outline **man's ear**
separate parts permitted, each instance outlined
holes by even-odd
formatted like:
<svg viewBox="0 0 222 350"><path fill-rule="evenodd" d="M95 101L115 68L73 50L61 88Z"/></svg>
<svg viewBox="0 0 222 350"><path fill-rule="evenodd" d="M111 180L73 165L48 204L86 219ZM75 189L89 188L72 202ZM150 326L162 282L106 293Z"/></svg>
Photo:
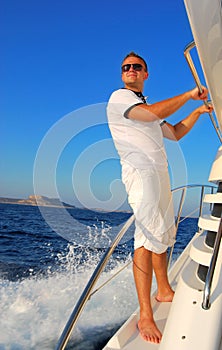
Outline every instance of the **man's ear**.
<svg viewBox="0 0 222 350"><path fill-rule="evenodd" d="M145 72L144 80L148 79L149 75L149 73L147 72Z"/></svg>

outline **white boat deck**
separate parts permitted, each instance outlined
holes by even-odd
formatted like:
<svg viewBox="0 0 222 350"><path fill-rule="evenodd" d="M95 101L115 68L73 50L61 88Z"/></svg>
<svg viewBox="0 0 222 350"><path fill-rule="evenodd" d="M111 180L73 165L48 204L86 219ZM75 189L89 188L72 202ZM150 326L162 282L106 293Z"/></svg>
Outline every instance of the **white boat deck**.
<svg viewBox="0 0 222 350"><path fill-rule="evenodd" d="M204 283L198 278L197 273L198 263L193 260L190 255L193 245L196 245L196 256L198 256L198 251L196 241L205 240L205 235L198 232L193 238L183 253L173 266L169 274L169 279L172 286L176 292L172 303L160 303L155 300L155 291L152 296L152 306L155 320L163 336L162 340L160 344L154 344L143 340L139 333L137 326L139 315L139 310L136 310L111 339L104 348L104 350L158 350L194 350L198 349L205 350L213 349L222 350L222 326L222 316L221 312L222 308L222 288L221 259L218 263L214 280L214 291L211 298L211 306L209 310L204 310L202 307ZM214 339L208 336L210 334L217 334ZM222 246L220 249L220 256L222 256ZM201 258L201 243L199 252Z"/></svg>
<svg viewBox="0 0 222 350"><path fill-rule="evenodd" d="M104 350L115 350L119 349L124 350L149 350L160 349L160 344L154 344L143 340L138 330L137 325L139 318L139 308L130 317L110 340L105 347ZM166 323L172 304L171 302L163 303L156 301L154 292L151 299L153 312L155 321L162 334L163 334ZM177 261L174 265L173 268L169 274L169 280L173 289L175 290L180 274L181 268L186 266L190 261L189 255L190 245L185 249L184 253ZM199 236L199 233L196 235Z"/></svg>
<svg viewBox="0 0 222 350"><path fill-rule="evenodd" d="M105 350L115 350L119 349L126 350L133 350L137 349L140 350L155 349L159 349L159 344L154 344L148 343L144 340L142 338L139 333L137 326L138 318L138 312L136 311L126 323L116 334L114 338L112 338L104 349ZM158 303L153 297L152 304L155 316L155 320L159 329L163 333L165 325L169 312L172 303ZM123 331L126 326L127 332ZM131 335L129 338L129 333Z"/></svg>

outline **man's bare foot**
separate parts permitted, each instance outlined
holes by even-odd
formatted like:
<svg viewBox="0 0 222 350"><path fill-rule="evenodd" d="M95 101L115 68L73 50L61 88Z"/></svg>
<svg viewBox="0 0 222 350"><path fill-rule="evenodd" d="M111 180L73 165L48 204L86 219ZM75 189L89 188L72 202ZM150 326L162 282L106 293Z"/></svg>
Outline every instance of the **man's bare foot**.
<svg viewBox="0 0 222 350"><path fill-rule="evenodd" d="M156 301L161 302L172 302L174 295L174 291L172 290L168 292L168 293L160 295L162 294L158 293L157 294L155 297Z"/></svg>
<svg viewBox="0 0 222 350"><path fill-rule="evenodd" d="M162 336L161 332L160 332L155 323L153 320L150 320L146 318L142 319L140 319L138 323L138 328L143 339L150 342L156 343L160 343Z"/></svg>

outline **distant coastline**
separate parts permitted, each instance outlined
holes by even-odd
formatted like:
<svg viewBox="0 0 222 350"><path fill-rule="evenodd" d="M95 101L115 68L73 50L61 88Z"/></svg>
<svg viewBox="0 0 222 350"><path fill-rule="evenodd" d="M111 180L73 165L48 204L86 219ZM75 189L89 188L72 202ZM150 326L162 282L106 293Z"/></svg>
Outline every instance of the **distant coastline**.
<svg viewBox="0 0 222 350"><path fill-rule="evenodd" d="M0 204L10 204L21 205L38 206L51 207L62 208L79 209L83 209L83 210L87 209L93 211L104 212L102 211L106 212L105 210L98 208L89 209L87 208L80 208L73 205L62 202L57 198L50 198L45 196L39 195L31 195L26 199L10 198L4 197L0 197ZM132 213L131 210L116 210L113 212L128 213Z"/></svg>
<svg viewBox="0 0 222 350"><path fill-rule="evenodd" d="M40 206L55 207L62 208L60 207L72 208L76 208L75 206L62 202L58 199L46 197L46 196L35 195L31 195L26 199L18 199L12 198L0 197L0 203L3 204L17 204L21 205Z"/></svg>

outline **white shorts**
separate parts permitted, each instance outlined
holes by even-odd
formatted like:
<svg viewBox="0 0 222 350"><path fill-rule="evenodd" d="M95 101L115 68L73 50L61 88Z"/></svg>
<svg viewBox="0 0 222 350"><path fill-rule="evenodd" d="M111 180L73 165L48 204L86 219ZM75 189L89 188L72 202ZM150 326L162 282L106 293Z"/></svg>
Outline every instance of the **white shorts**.
<svg viewBox="0 0 222 350"><path fill-rule="evenodd" d="M122 173L122 179L128 194L128 201L133 210L135 218L134 250L142 247L159 254L165 252L169 246L172 246L175 242L175 224L173 204L172 196L170 186L170 182L168 170L161 171L154 168L150 168L147 170L135 169L128 165L124 165Z"/></svg>

